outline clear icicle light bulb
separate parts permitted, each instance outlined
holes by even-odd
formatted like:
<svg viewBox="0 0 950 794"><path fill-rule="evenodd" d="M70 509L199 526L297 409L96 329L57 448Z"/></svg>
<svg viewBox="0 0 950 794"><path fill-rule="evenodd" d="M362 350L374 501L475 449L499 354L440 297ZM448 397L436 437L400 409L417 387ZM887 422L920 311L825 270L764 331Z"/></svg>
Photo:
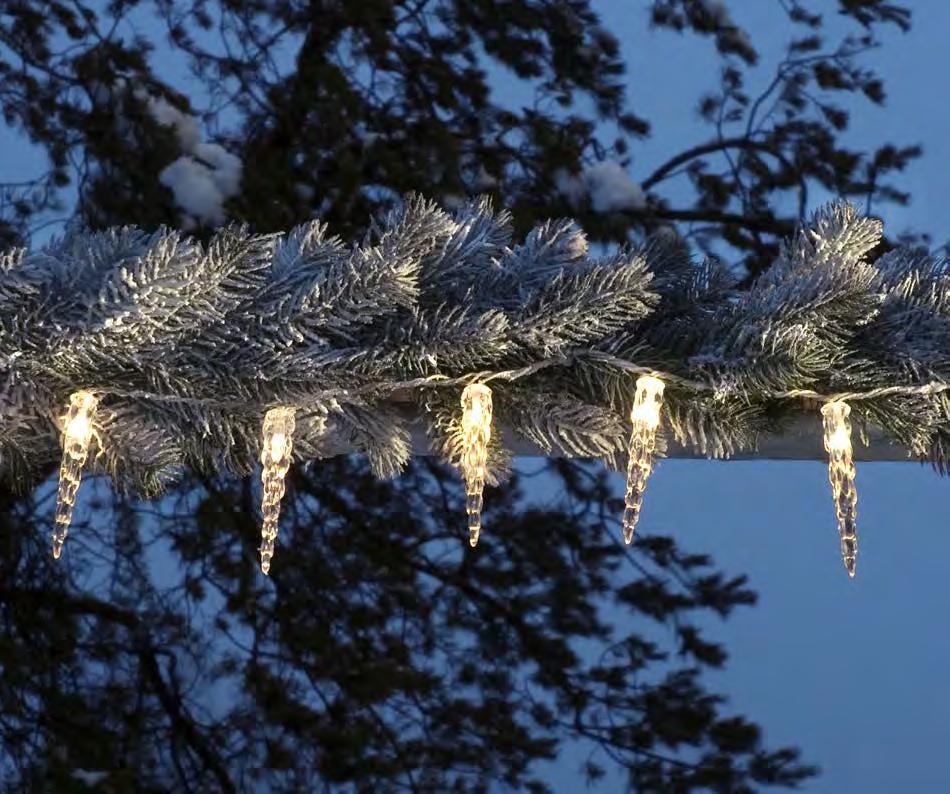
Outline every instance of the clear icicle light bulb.
<svg viewBox="0 0 950 794"><path fill-rule="evenodd" d="M290 467L295 426L295 408L280 407L268 410L263 421L261 462L262 466L261 476L263 485L262 502L262 544L260 550L262 573L268 574L278 532L278 522L281 500L285 491L285 477Z"/></svg>
<svg viewBox="0 0 950 794"><path fill-rule="evenodd" d="M471 546L475 547L478 541L481 527L481 513L483 502L483 491L486 477L488 445L491 435L492 409L492 392L487 386L480 384L473 384L466 387L462 394L461 401L462 409L463 452L461 462L462 471L466 484L466 507Z"/></svg>
<svg viewBox="0 0 950 794"><path fill-rule="evenodd" d="M652 470L656 441L656 434L660 421L660 411L662 404L664 389L664 383L658 378L651 376L640 376L637 381L633 407L631 412L632 432L629 444L629 458L625 498L625 508L622 521L624 538L627 544L631 543L639 517L647 480Z"/></svg>
<svg viewBox="0 0 950 794"><path fill-rule="evenodd" d="M57 560L61 555L72 518L83 467L87 459L90 445L94 431L92 422L99 400L92 394L86 391L77 391L71 395L69 409L63 421L63 453L58 488L53 536L53 555Z"/></svg>
<svg viewBox="0 0 950 794"><path fill-rule="evenodd" d="M824 405L821 410L824 428L824 446L829 455L829 477L832 488L843 559L850 577L854 577L856 570L857 543L856 512L857 494L855 484L856 469L853 462L851 437L850 406L841 401L833 401Z"/></svg>

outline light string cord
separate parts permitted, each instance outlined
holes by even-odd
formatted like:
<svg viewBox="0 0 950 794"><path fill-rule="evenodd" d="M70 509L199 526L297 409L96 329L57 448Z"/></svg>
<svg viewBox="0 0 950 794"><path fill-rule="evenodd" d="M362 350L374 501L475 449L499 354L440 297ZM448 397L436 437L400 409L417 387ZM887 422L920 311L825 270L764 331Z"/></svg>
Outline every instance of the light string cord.
<svg viewBox="0 0 950 794"><path fill-rule="evenodd" d="M565 354L539 360L522 367L505 370L486 370L474 371L457 376L433 375L388 383L372 383L357 387L324 389L314 393L313 399L320 400L378 395L429 388L463 387L475 383L487 383L497 380L513 382L553 367L566 366L586 361L600 363L617 370L636 375L648 375L660 378L664 383L697 393L724 394L729 393L716 383L693 379L651 367L644 366L603 351L593 350L578 350ZM768 390L756 395L767 400L780 401L805 399L821 403L841 401L852 402L863 401L892 396L930 396L950 391L950 382L936 380L922 384L879 387L863 391L852 391L827 394L812 389ZM130 390L96 385L83 387L97 394L150 401L236 409L247 409L247 401L226 401L213 397L195 397L165 394L137 389ZM38 362L30 361L29 365L49 375L62 379L60 373ZM11 380L9 376L3 392L8 391Z"/></svg>

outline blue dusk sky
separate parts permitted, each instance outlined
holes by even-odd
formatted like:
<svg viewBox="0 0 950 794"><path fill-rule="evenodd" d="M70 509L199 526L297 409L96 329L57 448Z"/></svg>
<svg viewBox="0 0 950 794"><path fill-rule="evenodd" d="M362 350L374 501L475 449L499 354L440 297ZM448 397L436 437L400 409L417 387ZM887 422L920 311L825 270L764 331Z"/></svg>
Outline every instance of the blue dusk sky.
<svg viewBox="0 0 950 794"><path fill-rule="evenodd" d="M709 552L724 571L747 574L760 603L708 628L731 652L725 670L708 678L711 686L728 695L736 710L760 722L770 744L796 744L823 773L802 788L807 792L881 794L899 791L923 794L950 791L950 772L942 756L950 730L950 641L944 619L950 609L950 579L945 574L950 548L947 513L950 482L917 463L865 463L858 466L860 552L856 580L848 580L840 555L826 467L821 462L728 462L672 460L659 464L649 483L641 524L642 531L670 535L691 550ZM950 177L950 111L942 85L950 71L950 3L913 1L913 31L886 35L884 47L867 58L884 75L889 98L882 109L864 103L852 115L851 143L856 149L886 141L923 144L925 154L901 179L913 197L909 207L876 207L890 233L910 228L930 232L936 246L950 240ZM666 32L644 33L641 3L605 0L599 4L608 28L621 38L629 68L629 91L639 114L656 121L652 139L633 147L632 177L637 179L680 150L707 139L709 132L696 122L694 96L713 83L718 67L712 48ZM747 0L727 4L736 21L747 26L763 58L757 73L763 86L769 81L787 34L776 3ZM832 196L814 196L812 209Z"/></svg>
<svg viewBox="0 0 950 794"><path fill-rule="evenodd" d="M950 577L943 576L950 559L950 482L916 463L862 463L858 469L860 553L856 580L848 580L840 556L826 468L822 462L723 461L662 461L650 479L640 529L645 533L669 534L691 551L710 553L723 571L747 574L760 597L757 607L740 610L726 621L710 621L708 629L731 653L725 670L707 676L711 689L727 694L734 709L763 725L769 745L801 746L805 760L821 766L822 774L802 789L809 792L880 794L902 791L924 794L950 791L950 774L941 756L950 733ZM884 47L867 58L885 77L889 100L882 109L862 103L852 116L851 144L858 148L882 142L923 143L925 154L900 180L914 198L908 208L877 207L891 233L910 228L929 232L938 246L950 239L950 175L950 108L943 85L950 71L950 2L904 0L915 11L911 34L887 33ZM703 89L714 87L719 64L710 42L646 29L646 3L633 0L598 0L606 27L621 39L629 69L629 90L636 112L654 122L653 137L632 147L631 177L640 179L673 154L708 139L711 132L696 120L696 100ZM789 31L776 2L732 0L727 4L736 21L748 27L763 58L755 79L767 85ZM36 174L43 165L33 152L0 126L0 177L11 180ZM583 785L573 776L580 758L568 752L558 765L574 791ZM664 195L676 198L675 184ZM815 205L831 196L813 196ZM499 91L508 90L499 74Z"/></svg>

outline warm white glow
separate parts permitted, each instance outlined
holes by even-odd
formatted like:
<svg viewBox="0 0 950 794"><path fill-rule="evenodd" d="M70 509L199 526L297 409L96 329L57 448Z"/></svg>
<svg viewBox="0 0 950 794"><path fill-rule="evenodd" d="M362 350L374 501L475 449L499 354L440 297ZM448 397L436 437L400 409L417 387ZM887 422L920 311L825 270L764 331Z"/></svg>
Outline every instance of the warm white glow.
<svg viewBox="0 0 950 794"><path fill-rule="evenodd" d="M277 459L281 459L283 458L287 443L287 437L282 433L279 432L274 434L270 441L270 457Z"/></svg>
<svg viewBox="0 0 950 794"><path fill-rule="evenodd" d="M660 379L652 376L640 376L637 381L633 407L631 411L632 431L629 444L629 458L625 498L625 507L622 524L625 543L629 544L632 540L639 517L644 493L648 478L652 470L656 441L656 432L660 422L660 414L665 386Z"/></svg>
<svg viewBox="0 0 950 794"><path fill-rule="evenodd" d="M462 421L463 443L461 466L466 485L466 507L470 537L470 546L475 547L479 539L481 524L481 512L483 504L483 492L487 470L488 445L491 437L492 407L492 394L490 389L482 384L473 384L466 387L462 394L461 402L463 410Z"/></svg>
<svg viewBox="0 0 950 794"><path fill-rule="evenodd" d="M655 429L660 425L660 414L664 385L660 379L652 376L643 376L637 380L637 395L631 413L631 419L634 424L639 423L648 428Z"/></svg>
<svg viewBox="0 0 950 794"><path fill-rule="evenodd" d="M829 455L829 478L832 488L842 555L849 575L854 578L856 568L857 543L856 514L857 494L855 484L856 471L853 461L850 418L850 406L841 401L833 401L824 405L821 410L824 428L824 446Z"/></svg>
<svg viewBox="0 0 950 794"><path fill-rule="evenodd" d="M852 449L850 431L844 424L839 424L837 428L833 430L830 436L826 437L825 444L826 450L831 451L846 451L850 453Z"/></svg>
<svg viewBox="0 0 950 794"><path fill-rule="evenodd" d="M63 420L63 453L58 488L53 536L53 555L57 560L62 552L72 518L78 490L81 480L81 471L87 459L92 438L94 434L93 417L98 405L98 400L91 392L79 391L71 395L68 411Z"/></svg>
<svg viewBox="0 0 950 794"><path fill-rule="evenodd" d="M292 440L295 427L295 408L281 407L268 410L265 416L262 429L261 477L262 481L262 523L261 568L264 574L268 574L275 547L278 530L280 503L285 491L285 478L291 462L293 444Z"/></svg>
<svg viewBox="0 0 950 794"><path fill-rule="evenodd" d="M79 413L69 422L66 428L65 433L67 444L89 437L91 433L91 425L89 419L85 413Z"/></svg>

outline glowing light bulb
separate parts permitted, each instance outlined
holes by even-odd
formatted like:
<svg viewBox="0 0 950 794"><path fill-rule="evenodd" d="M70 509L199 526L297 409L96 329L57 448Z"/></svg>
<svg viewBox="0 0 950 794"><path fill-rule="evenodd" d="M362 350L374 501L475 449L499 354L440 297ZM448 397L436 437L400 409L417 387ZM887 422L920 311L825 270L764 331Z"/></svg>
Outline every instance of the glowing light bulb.
<svg viewBox="0 0 950 794"><path fill-rule="evenodd" d="M472 547L476 546L480 535L484 485L487 472L488 445L491 437L492 407L492 394L490 389L482 384L473 384L466 387L462 394L461 403L463 410L462 420L463 448L461 466L466 485L466 508L470 535L469 542Z"/></svg>
<svg viewBox="0 0 950 794"><path fill-rule="evenodd" d="M262 430L261 476L263 488L262 497L262 544L260 550L262 572L268 575L278 533L278 523L281 500L285 492L285 478L291 462L293 444L292 439L295 428L295 408L280 407L268 410L264 418Z"/></svg>
<svg viewBox="0 0 950 794"><path fill-rule="evenodd" d="M824 430L824 446L829 455L829 478L832 488L842 555L849 576L853 578L856 572L856 560L858 545L856 522L857 494L855 484L856 469L854 465L851 437L850 406L843 401L831 401L821 408Z"/></svg>
<svg viewBox="0 0 950 794"><path fill-rule="evenodd" d="M92 420L98 405L98 399L88 391L77 391L71 395L68 411L63 420L63 451L58 488L53 536L53 555L57 560L61 555L72 519L83 466L87 460L89 449L94 432Z"/></svg>
<svg viewBox="0 0 950 794"><path fill-rule="evenodd" d="M638 521L647 480L652 470L656 443L656 432L660 422L660 414L665 384L658 378L651 376L640 376L637 381L633 407L631 411L632 431L629 444L629 458L625 498L625 508L622 522L624 539L627 544L631 543Z"/></svg>
<svg viewBox="0 0 950 794"><path fill-rule="evenodd" d="M282 433L275 433L270 440L270 456L275 459L279 459L283 458L287 443L287 437Z"/></svg>

